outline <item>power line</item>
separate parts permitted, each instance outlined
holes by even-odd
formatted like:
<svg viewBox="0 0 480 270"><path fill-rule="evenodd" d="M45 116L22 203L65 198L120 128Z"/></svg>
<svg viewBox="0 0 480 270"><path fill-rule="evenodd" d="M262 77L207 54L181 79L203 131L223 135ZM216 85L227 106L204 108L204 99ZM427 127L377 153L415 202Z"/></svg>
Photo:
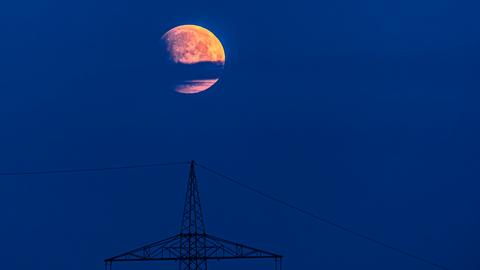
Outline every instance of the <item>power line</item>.
<svg viewBox="0 0 480 270"><path fill-rule="evenodd" d="M409 257L427 264L434 267L445 270L449 270L449 268L420 256L396 247L362 233L355 231L337 223L326 218L320 216L312 212L299 207L292 204L253 187L243 183L233 178L219 172L215 170L209 168L199 163L197 163L198 166L209 172L241 187L257 194L267 199L275 202L322 222L338 229L356 236L363 239L374 243L385 248L392 250L398 253Z"/></svg>
<svg viewBox="0 0 480 270"><path fill-rule="evenodd" d="M328 219L320 216L312 212L299 207L253 187L243 183L235 179L210 168L197 162L198 166L211 173L259 195L263 197L315 219L319 221L368 241L372 242L378 245L427 264L440 269L449 270L449 268L427 259L423 257L393 246L362 233L353 230ZM33 171L1 172L0 176L40 175L53 174L64 174L73 173L96 172L129 169L144 168L159 167L177 165L185 165L190 163L187 161L181 161L179 162L174 162L156 163L133 165L118 166L94 168L72 169L45 170Z"/></svg>
<svg viewBox="0 0 480 270"><path fill-rule="evenodd" d="M8 172L4 172L0 173L0 176L11 176L30 175L34 175L57 174L79 173L88 172L94 172L107 171L127 169L144 168L158 167L176 165L185 165L190 163L186 161L184 162L174 162L156 163L133 165L118 166L106 167L94 168L72 169L45 170L35 171L26 171Z"/></svg>

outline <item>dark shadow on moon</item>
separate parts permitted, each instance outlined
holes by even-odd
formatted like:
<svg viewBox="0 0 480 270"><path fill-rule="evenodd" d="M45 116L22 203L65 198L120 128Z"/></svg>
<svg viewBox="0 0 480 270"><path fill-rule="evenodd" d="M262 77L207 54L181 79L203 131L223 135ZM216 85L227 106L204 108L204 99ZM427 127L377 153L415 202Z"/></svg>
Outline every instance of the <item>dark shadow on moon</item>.
<svg viewBox="0 0 480 270"><path fill-rule="evenodd" d="M210 79L219 78L223 71L224 65L223 63L209 62L201 62L194 64L182 64L174 63L168 64L168 70L170 70L174 79L185 80L206 79Z"/></svg>

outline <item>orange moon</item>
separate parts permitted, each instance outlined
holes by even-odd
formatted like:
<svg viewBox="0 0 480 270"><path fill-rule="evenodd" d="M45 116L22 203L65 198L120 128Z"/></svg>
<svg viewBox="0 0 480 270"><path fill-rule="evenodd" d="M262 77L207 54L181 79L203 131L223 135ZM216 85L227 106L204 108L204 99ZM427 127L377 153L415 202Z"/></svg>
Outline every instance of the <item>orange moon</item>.
<svg viewBox="0 0 480 270"><path fill-rule="evenodd" d="M170 30L163 35L161 39L164 44L169 60L177 69L183 71L183 75L192 77L182 80L176 84L175 89L178 93L191 94L198 93L206 90L217 82L225 63L225 52L221 42L212 32L205 28L195 25L181 25Z"/></svg>
<svg viewBox="0 0 480 270"><path fill-rule="evenodd" d="M183 25L173 28L163 35L162 39L167 40L167 49L175 63L188 64L195 64L201 62L212 62L225 63L225 53L222 44L214 34L208 30L198 25Z"/></svg>

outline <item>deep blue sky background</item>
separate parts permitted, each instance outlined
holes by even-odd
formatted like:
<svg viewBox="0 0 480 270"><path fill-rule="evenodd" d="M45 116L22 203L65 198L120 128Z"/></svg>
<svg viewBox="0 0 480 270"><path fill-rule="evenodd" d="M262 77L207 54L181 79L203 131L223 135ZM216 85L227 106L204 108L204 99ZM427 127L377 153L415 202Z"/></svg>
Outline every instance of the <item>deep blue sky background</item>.
<svg viewBox="0 0 480 270"><path fill-rule="evenodd" d="M480 269L478 253L480 240L480 169L480 103L480 22L478 2L453 0L357 1L214 1L9 0L0 2L0 171L83 168L193 159L346 226L454 269ZM178 231L188 168L178 167L64 175L3 177L0 181L0 251L1 269L102 269L104 258L148 242L161 239ZM433 268L322 224L253 195L201 171L198 178L210 233L284 254L286 269L428 269ZM199 24L212 30L222 41L228 55L224 76L212 89L200 95L184 96L169 90L162 84L170 74L160 66L158 40L165 31L180 24ZM270 269L268 265L251 263L235 268L232 263L212 265L211 269ZM175 265L154 265L144 269L177 269ZM139 269L132 264L117 269Z"/></svg>

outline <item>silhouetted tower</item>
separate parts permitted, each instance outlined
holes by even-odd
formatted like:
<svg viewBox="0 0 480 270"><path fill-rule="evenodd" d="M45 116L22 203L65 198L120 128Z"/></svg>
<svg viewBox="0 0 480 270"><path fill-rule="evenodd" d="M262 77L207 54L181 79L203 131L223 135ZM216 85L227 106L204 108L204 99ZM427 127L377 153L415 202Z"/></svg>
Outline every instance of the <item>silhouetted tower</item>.
<svg viewBox="0 0 480 270"><path fill-rule="evenodd" d="M191 161L188 184L185 202L180 235L180 257L187 259L180 261L180 270L207 270L206 249L206 241L205 237L206 233L202 210L199 196L199 192L196 177L194 161Z"/></svg>
<svg viewBox="0 0 480 270"><path fill-rule="evenodd" d="M283 256L267 251L251 247L231 241L226 240L206 233L195 170L195 162L191 160L188 180L188 184L182 220L180 233L169 238L146 245L110 258L105 259L105 269L112 268L113 262L138 261L178 261L180 270L207 270L207 260L244 259L273 259L275 263L275 269L281 269Z"/></svg>

